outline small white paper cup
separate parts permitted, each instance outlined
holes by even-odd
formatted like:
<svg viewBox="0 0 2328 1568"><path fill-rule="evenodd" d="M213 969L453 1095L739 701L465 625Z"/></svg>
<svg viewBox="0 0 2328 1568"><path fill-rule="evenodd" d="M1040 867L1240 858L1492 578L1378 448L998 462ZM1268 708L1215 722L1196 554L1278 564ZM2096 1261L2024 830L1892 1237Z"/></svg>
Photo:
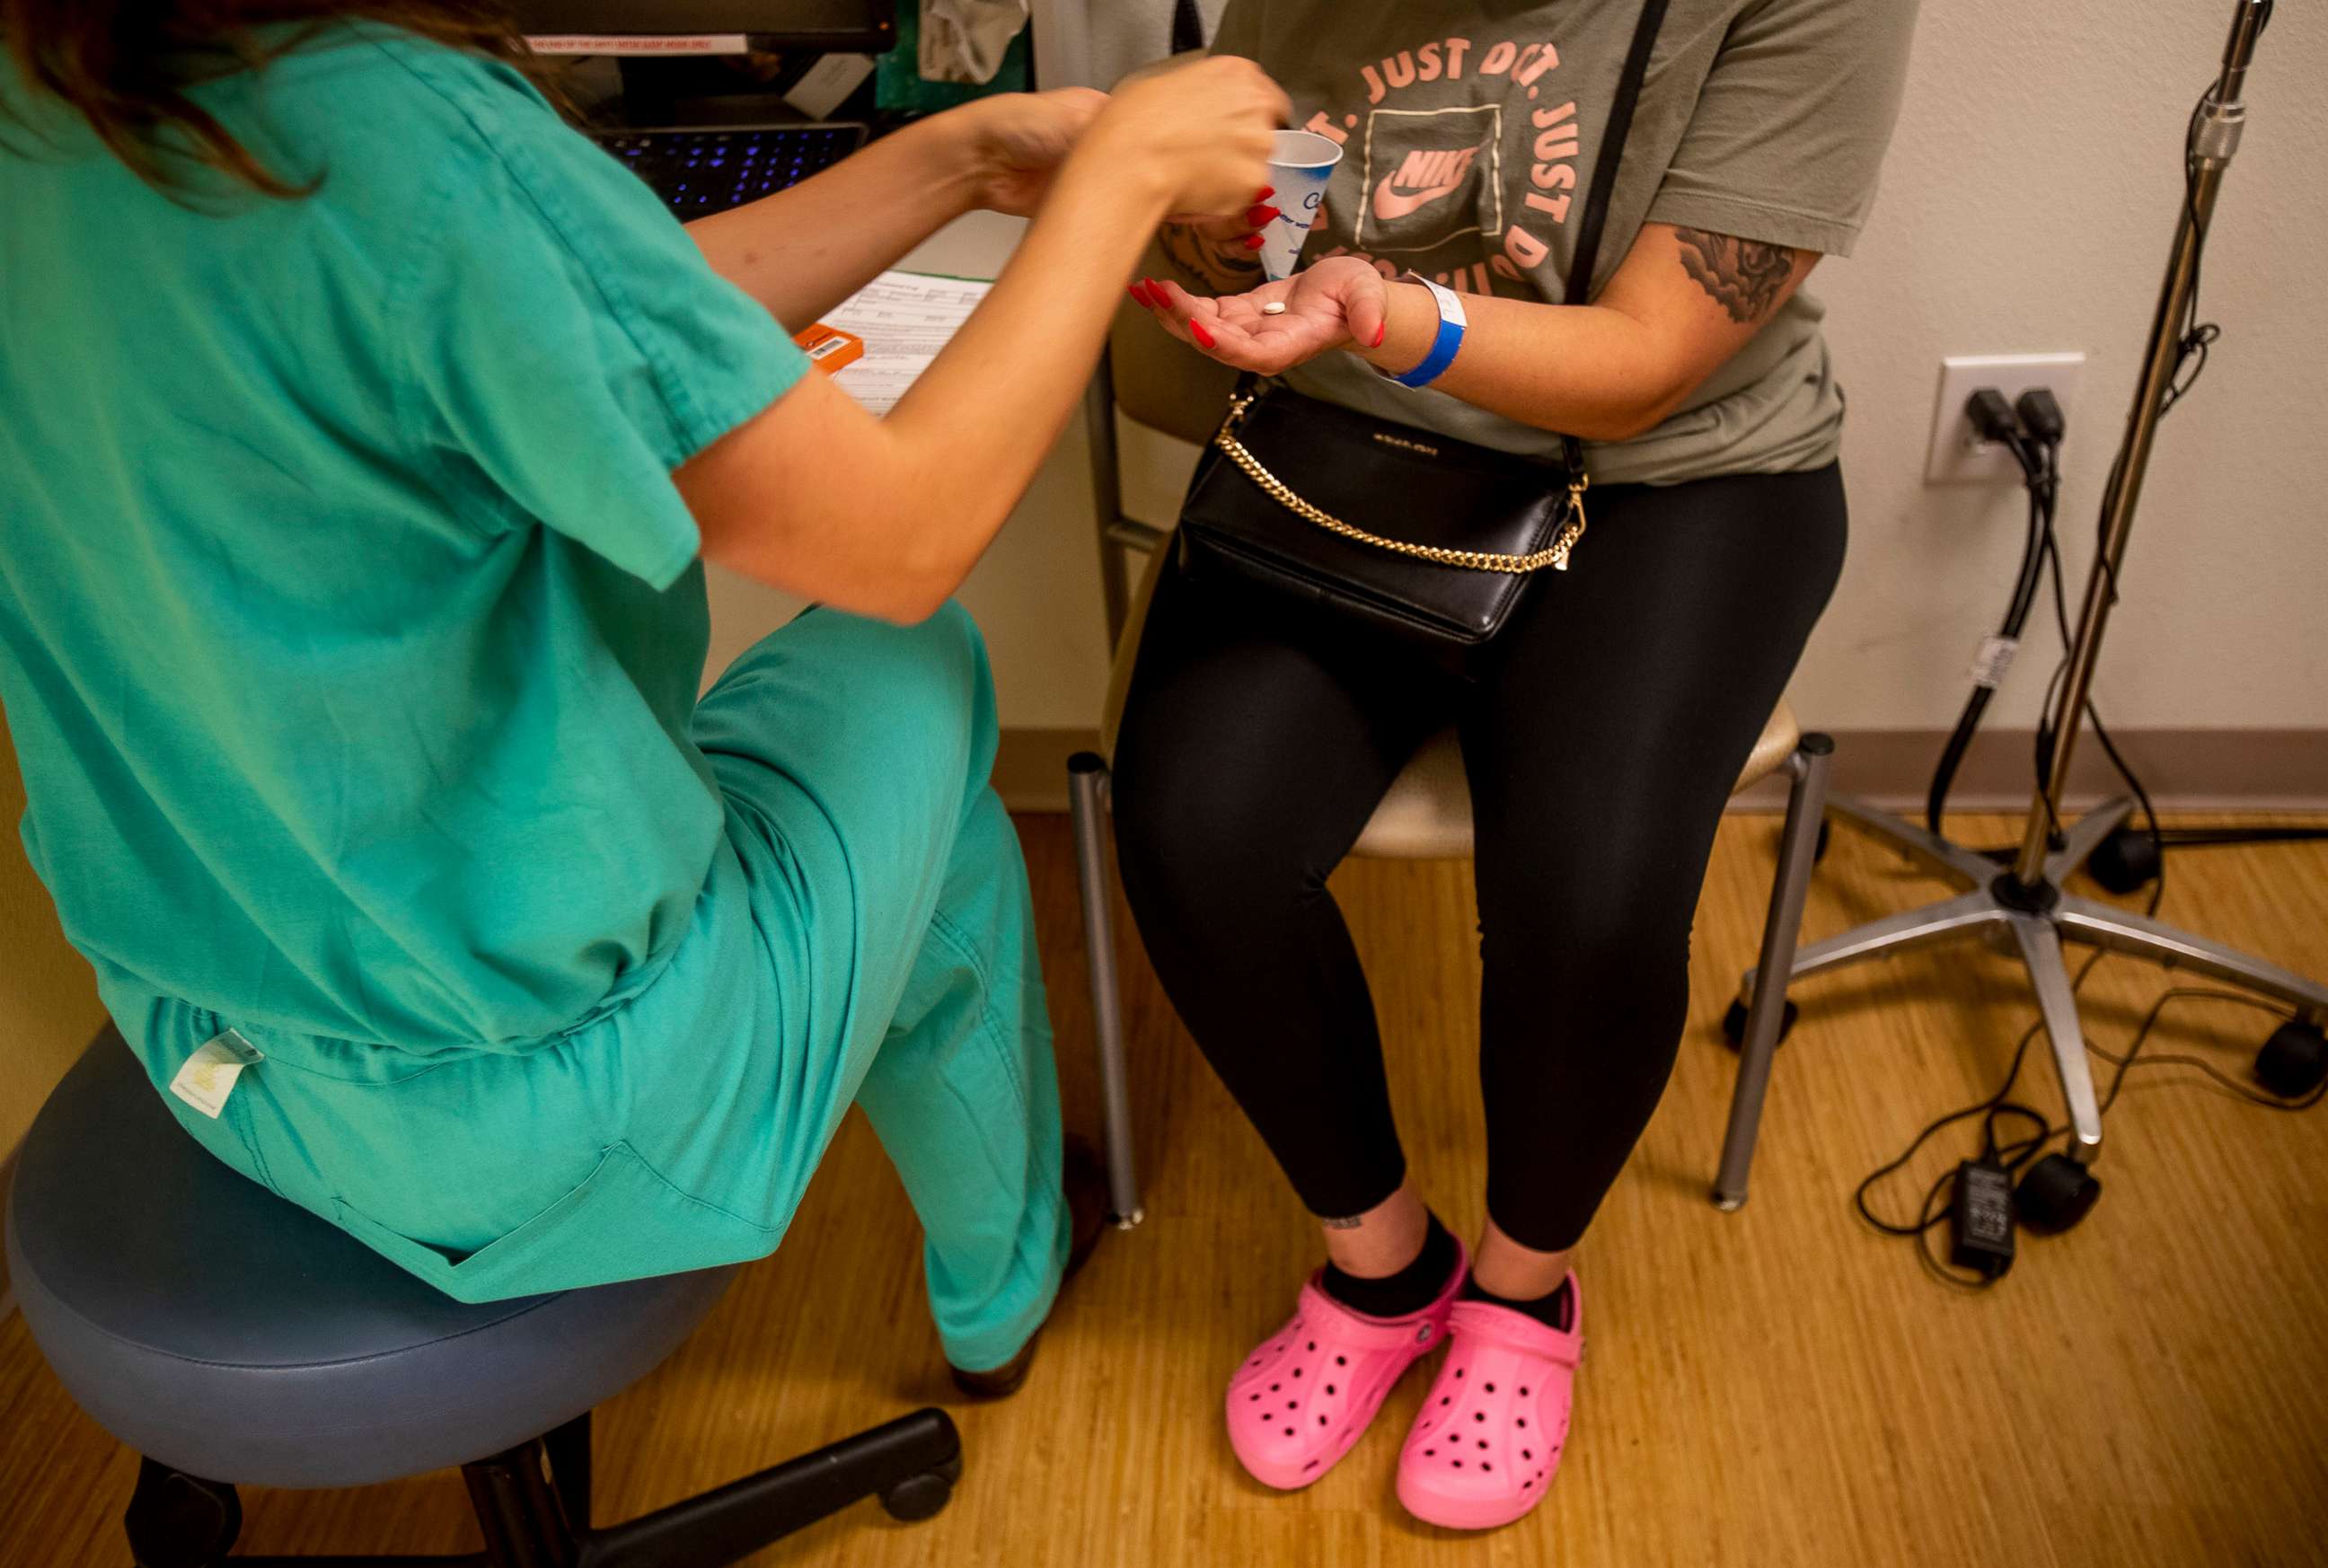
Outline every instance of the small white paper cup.
<svg viewBox="0 0 2328 1568"><path fill-rule="evenodd" d="M1275 192L1267 201L1280 209L1280 215L1262 227L1259 257L1267 279L1281 280L1295 272L1303 244L1321 206L1328 181L1342 155L1342 147L1328 137L1308 131L1278 130L1269 164L1270 181Z"/></svg>

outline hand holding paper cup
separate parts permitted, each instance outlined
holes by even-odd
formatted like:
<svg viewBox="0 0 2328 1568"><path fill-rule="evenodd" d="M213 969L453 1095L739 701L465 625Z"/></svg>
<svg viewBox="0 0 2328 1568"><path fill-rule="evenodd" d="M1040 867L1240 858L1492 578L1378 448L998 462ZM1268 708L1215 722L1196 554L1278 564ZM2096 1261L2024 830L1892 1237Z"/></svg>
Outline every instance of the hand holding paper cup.
<svg viewBox="0 0 2328 1568"><path fill-rule="evenodd" d="M1322 204L1327 185L1342 155L1341 146L1326 136L1307 131L1277 130L1269 163L1269 178L1274 192L1269 201L1281 211L1259 230L1262 239L1258 253L1265 277L1272 281L1282 280L1297 270L1300 254Z"/></svg>
<svg viewBox="0 0 2328 1568"><path fill-rule="evenodd" d="M1271 182L1268 161L1275 131L1292 111L1282 89L1249 59L1222 55L1136 74L1112 94L1078 140L1061 174L1069 185L1105 182L1111 174L1119 187L1125 171L1138 170L1138 188L1162 202L1162 213L1228 214L1244 210L1259 186Z"/></svg>

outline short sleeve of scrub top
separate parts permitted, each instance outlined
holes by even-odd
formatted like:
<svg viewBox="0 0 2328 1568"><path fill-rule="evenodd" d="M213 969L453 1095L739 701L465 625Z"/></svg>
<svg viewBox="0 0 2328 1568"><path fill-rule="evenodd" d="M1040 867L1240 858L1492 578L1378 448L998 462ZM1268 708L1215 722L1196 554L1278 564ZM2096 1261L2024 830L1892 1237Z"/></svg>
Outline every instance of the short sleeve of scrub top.
<svg viewBox="0 0 2328 1568"><path fill-rule="evenodd" d="M542 99L502 66L483 67L519 89L485 94L434 80L449 64L467 77L481 73L477 61L424 59L416 68L475 124L479 136L448 164L422 223L430 239L397 302L412 359L408 381L427 402L417 413L456 495L501 516L482 522L540 521L659 588L676 579L700 547L695 524L666 475L696 453L768 406L806 371L808 360L765 308L717 275L657 195L595 144L567 127Z"/></svg>

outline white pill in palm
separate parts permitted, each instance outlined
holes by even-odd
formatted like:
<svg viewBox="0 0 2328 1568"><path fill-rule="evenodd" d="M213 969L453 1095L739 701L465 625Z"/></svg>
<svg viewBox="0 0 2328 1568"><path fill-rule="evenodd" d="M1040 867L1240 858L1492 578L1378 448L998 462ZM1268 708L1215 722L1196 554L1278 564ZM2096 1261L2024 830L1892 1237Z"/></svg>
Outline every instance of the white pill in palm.
<svg viewBox="0 0 2328 1568"><path fill-rule="evenodd" d="M1286 304L1282 301L1272 301L1262 305L1262 315L1272 316L1283 315L1287 308Z"/></svg>

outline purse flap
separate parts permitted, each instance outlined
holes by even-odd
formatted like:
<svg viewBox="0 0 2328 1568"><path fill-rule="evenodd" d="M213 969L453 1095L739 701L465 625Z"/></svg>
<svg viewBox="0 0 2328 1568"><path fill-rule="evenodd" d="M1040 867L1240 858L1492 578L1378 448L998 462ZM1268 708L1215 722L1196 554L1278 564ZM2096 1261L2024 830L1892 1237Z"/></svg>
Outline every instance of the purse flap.
<svg viewBox="0 0 2328 1568"><path fill-rule="evenodd" d="M1424 547L1499 555L1525 555L1544 547L1563 520L1566 494L1558 473L1544 465L1421 428L1392 424L1276 388L1254 401L1235 433L1249 453L1295 497L1370 533ZM1337 589L1475 638L1491 633L1526 579L1510 573L1447 566L1345 538L1297 513L1245 475L1216 446L1208 446L1184 509L1183 526L1234 537L1241 553L1272 559L1333 583Z"/></svg>
<svg viewBox="0 0 2328 1568"><path fill-rule="evenodd" d="M1417 545L1497 554L1525 554L1542 546L1564 493L1559 474L1545 465L1419 427L1385 421L1278 388L1257 399L1236 434L1247 449L1297 496L1368 531Z"/></svg>

